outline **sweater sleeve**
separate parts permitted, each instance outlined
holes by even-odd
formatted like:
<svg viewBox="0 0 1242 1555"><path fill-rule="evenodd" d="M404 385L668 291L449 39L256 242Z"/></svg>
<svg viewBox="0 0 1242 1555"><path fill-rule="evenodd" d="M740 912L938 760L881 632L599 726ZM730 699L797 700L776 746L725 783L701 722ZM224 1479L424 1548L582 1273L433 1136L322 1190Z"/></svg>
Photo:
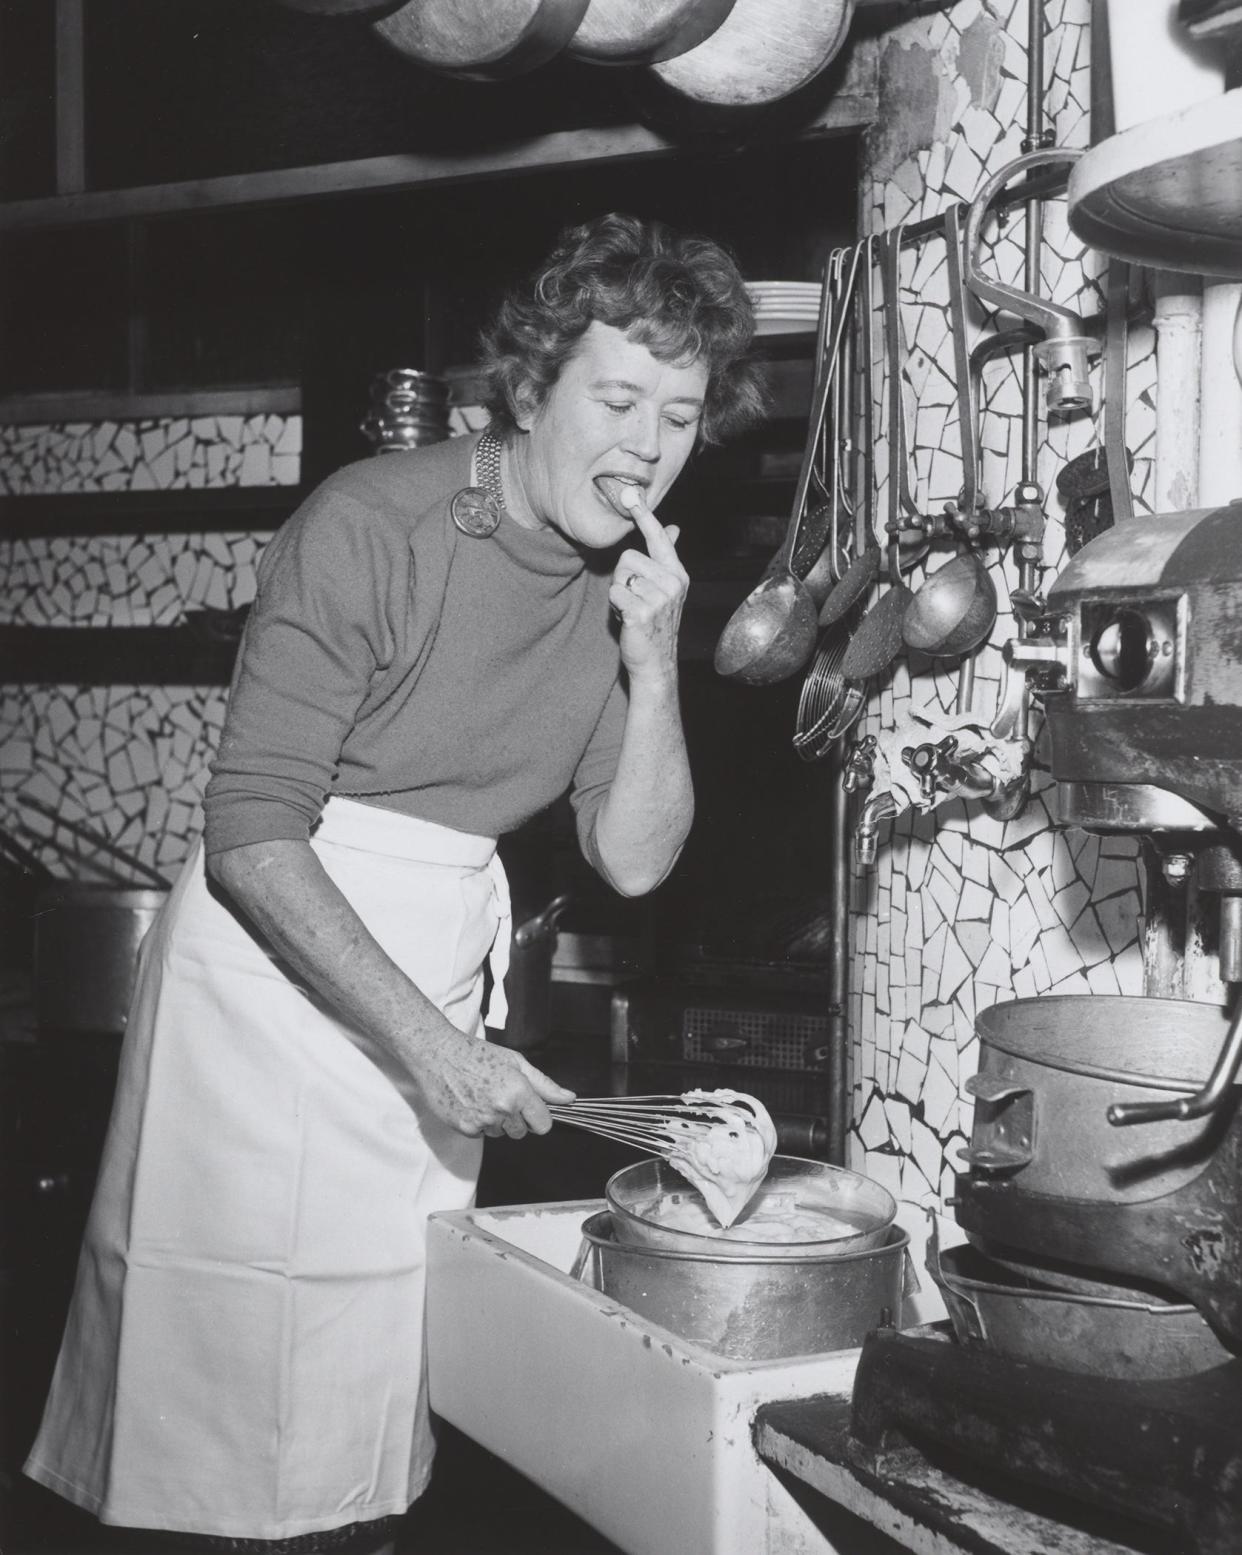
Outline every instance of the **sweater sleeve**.
<svg viewBox="0 0 1242 1555"><path fill-rule="evenodd" d="M585 858L601 876L605 875L595 839L595 820L616 772L628 708L628 697L622 677L618 676L613 685L587 747L575 771L571 796L580 848Z"/></svg>
<svg viewBox="0 0 1242 1555"><path fill-rule="evenodd" d="M244 633L221 740L205 796L205 849L208 855L260 840L305 839L320 813L332 783L343 743L376 670L392 656L392 633L387 606L392 590L408 577L408 549L396 555L393 526L331 480L314 492L273 538L261 564L257 595Z"/></svg>

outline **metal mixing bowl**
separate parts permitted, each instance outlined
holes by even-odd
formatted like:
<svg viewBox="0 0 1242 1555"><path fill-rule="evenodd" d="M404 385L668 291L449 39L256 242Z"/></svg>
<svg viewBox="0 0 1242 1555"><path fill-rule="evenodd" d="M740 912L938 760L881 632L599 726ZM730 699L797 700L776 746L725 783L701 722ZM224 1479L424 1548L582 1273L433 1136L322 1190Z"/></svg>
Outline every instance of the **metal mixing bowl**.
<svg viewBox="0 0 1242 1555"><path fill-rule="evenodd" d="M897 1212L896 1200L882 1185L860 1174L822 1162L778 1154L772 1158L765 1181L728 1236L703 1233L661 1223L660 1213L684 1205L711 1218L700 1193L664 1159L645 1160L616 1172L606 1183L605 1194L618 1242L697 1254L770 1259L827 1256L867 1250L883 1244ZM792 1194L799 1213L821 1212L825 1217L825 1235L778 1240L747 1240L743 1234L748 1218Z"/></svg>
<svg viewBox="0 0 1242 1555"><path fill-rule="evenodd" d="M909 1235L894 1226L883 1232L881 1246L816 1257L803 1246L767 1245L767 1256L737 1256L737 1245L699 1236L696 1254L624 1243L615 1239L616 1218L599 1212L582 1224L586 1257L581 1275L589 1285L647 1320L713 1352L737 1361L767 1361L857 1347L872 1328L901 1325L905 1295L919 1288L909 1257Z"/></svg>

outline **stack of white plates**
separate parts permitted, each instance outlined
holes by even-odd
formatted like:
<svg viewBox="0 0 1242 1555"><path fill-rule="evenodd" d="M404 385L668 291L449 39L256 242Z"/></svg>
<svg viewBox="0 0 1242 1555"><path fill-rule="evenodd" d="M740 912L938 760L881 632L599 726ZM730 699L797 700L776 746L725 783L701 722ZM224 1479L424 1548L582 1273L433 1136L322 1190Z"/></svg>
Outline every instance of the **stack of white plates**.
<svg viewBox="0 0 1242 1555"><path fill-rule="evenodd" d="M822 288L818 282L756 281L745 284L754 309L757 335L769 335L814 332L817 326Z"/></svg>

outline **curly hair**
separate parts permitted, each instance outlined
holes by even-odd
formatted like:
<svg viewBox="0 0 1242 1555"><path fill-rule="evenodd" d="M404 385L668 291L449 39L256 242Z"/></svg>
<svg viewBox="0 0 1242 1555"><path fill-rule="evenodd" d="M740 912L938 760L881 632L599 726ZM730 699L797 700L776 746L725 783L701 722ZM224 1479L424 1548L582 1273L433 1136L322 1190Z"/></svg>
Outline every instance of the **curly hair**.
<svg viewBox="0 0 1242 1555"><path fill-rule="evenodd" d="M708 368L708 382L699 432L699 442L716 444L762 417L766 400L761 369L748 355L754 332L754 315L733 256L711 239L677 233L664 224L615 212L562 232L547 260L520 286L508 293L481 339L484 404L497 428L511 429L524 402L542 405L584 333L595 320L620 329L663 362L682 364L701 359Z"/></svg>

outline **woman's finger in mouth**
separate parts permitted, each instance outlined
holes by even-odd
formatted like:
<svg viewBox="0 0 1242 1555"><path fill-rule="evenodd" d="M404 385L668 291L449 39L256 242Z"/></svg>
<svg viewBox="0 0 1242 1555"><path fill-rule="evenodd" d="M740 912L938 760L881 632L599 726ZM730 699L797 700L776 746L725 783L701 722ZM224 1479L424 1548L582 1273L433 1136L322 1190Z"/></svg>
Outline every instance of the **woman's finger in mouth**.
<svg viewBox="0 0 1242 1555"><path fill-rule="evenodd" d="M614 509L623 517L631 518L635 509L643 504L643 492L636 482L628 481L616 476L606 475L597 478L596 485Z"/></svg>

